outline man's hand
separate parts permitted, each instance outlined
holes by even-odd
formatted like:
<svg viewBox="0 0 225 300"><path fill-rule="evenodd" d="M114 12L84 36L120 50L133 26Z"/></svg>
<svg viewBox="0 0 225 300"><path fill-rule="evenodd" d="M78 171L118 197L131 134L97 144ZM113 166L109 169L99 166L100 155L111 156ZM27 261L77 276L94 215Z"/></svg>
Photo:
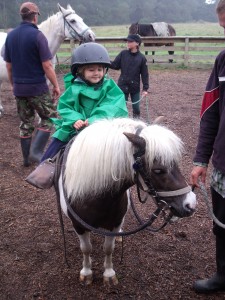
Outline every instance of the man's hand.
<svg viewBox="0 0 225 300"><path fill-rule="evenodd" d="M60 90L59 86L55 86L57 87L53 87L52 94L53 102L54 102L59 98L60 94Z"/></svg>
<svg viewBox="0 0 225 300"><path fill-rule="evenodd" d="M198 180L200 179L203 184L205 184L206 179L207 167L198 166L194 166L191 173L190 182L192 186L194 186L199 187Z"/></svg>

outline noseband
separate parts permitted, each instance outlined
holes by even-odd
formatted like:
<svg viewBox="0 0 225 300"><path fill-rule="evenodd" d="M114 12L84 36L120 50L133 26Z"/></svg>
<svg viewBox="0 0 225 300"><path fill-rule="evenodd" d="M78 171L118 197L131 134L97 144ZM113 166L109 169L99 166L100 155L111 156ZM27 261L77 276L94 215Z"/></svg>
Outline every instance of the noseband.
<svg viewBox="0 0 225 300"><path fill-rule="evenodd" d="M66 17L74 13L71 12L65 15L63 15L64 25L64 34L66 26L68 30L72 37L74 38L82 41L84 37L84 34L91 28L89 27L85 28L81 33L78 33L71 25L67 20Z"/></svg>

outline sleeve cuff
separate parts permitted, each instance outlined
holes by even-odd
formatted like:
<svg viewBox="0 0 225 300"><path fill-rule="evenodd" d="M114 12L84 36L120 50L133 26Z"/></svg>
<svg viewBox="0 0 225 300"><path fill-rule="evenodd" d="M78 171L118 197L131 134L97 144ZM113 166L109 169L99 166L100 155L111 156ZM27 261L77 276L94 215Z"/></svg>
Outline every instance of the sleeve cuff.
<svg viewBox="0 0 225 300"><path fill-rule="evenodd" d="M207 169L208 165L209 164L205 163L197 162L193 162L193 165L202 167L206 167Z"/></svg>

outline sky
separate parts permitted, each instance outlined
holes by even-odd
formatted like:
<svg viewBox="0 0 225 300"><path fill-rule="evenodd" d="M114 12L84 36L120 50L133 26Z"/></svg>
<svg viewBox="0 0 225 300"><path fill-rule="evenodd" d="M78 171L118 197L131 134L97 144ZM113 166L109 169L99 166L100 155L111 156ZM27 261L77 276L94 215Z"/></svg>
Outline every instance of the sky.
<svg viewBox="0 0 225 300"><path fill-rule="evenodd" d="M217 1L215 0L205 0L205 3L208 4L213 4Z"/></svg>

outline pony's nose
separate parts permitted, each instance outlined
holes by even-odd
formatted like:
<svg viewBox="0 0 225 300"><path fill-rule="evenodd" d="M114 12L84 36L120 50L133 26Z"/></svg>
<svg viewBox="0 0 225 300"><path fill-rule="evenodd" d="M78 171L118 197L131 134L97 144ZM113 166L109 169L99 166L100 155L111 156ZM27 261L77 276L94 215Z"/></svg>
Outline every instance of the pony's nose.
<svg viewBox="0 0 225 300"><path fill-rule="evenodd" d="M191 205L190 204L186 204L185 207L185 209L189 215L191 215L195 212L195 208L191 207Z"/></svg>

